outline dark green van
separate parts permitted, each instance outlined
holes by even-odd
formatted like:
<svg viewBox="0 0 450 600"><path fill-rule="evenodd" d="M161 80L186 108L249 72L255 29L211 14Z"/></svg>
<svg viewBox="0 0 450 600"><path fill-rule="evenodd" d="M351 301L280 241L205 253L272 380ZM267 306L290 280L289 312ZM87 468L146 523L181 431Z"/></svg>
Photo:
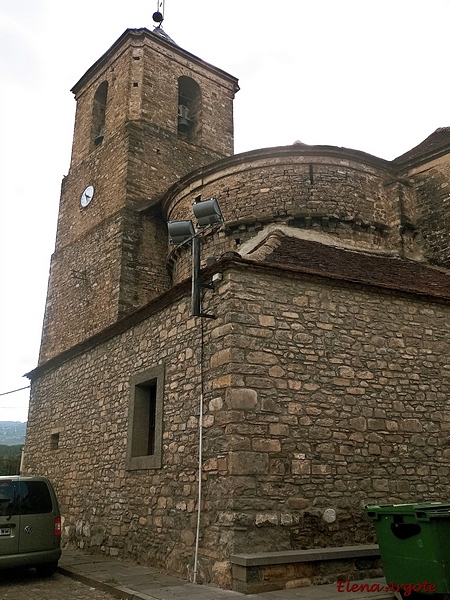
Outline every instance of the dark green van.
<svg viewBox="0 0 450 600"><path fill-rule="evenodd" d="M36 567L39 574L46 576L52 575L56 572L58 561L61 555L60 541L61 537L61 519L57 499L52 486L48 479L44 477L26 476L0 476L0 569L6 569L20 567Z"/></svg>

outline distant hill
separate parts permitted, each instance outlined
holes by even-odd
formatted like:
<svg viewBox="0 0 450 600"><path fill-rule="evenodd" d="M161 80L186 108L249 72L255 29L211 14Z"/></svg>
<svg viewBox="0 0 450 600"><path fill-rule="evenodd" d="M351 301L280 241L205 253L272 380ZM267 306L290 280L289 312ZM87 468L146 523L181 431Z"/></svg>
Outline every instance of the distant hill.
<svg viewBox="0 0 450 600"><path fill-rule="evenodd" d="M0 421L0 445L7 445L9 446L23 444L25 443L25 436L27 423L18 422L14 421Z"/></svg>

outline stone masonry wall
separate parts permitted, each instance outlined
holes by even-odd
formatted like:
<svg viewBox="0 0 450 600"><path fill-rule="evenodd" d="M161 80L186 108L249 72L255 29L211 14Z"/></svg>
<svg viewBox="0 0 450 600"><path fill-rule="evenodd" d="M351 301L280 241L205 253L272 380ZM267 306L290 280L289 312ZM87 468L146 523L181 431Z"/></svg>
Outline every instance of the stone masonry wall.
<svg viewBox="0 0 450 600"><path fill-rule="evenodd" d="M39 361L41 364L50 358L92 335L117 320L118 314L120 272L121 266L117 249L121 247L122 230L121 215L117 214L74 243L60 250L53 255L50 272Z"/></svg>
<svg viewBox="0 0 450 600"><path fill-rule="evenodd" d="M165 190L186 173L233 152L233 99L237 86L235 79L145 30L130 30L74 87L77 106L71 168L62 185L55 252L53 256L40 357L40 364L101 330L168 289L170 282L166 266L167 250L167 227L163 215L154 205ZM187 74L197 81L202 91L202 136L195 145L177 138L178 78ZM92 140L93 102L97 91L104 82L108 83L103 140L97 147ZM95 186L94 196L87 207L80 207L80 195L89 184ZM142 206L152 204L150 212L143 216Z"/></svg>
<svg viewBox="0 0 450 600"><path fill-rule="evenodd" d="M240 271L227 273L215 296L218 310L224 306L221 322L215 321L211 333L211 368L207 391L213 395L209 408L216 417L204 442L211 457L227 451L228 478L222 487L228 486L232 509L217 514L218 522L225 528L234 529L233 549L235 553L370 543L374 538L373 528L362 515L365 503L398 503L448 499L450 409L447 402L450 388L450 307L414 297L307 279ZM336 511L336 520L329 524L322 518L327 508Z"/></svg>
<svg viewBox="0 0 450 600"><path fill-rule="evenodd" d="M225 252L236 251L266 224L279 223L325 233L350 246L416 257L421 256L419 241L405 227L405 222L412 223L417 215L414 204L415 196L392 184L393 172L389 163L380 160L375 166L364 154L336 149L319 155L315 148L299 147L289 147L249 153L218 163L216 170L187 179L185 186L165 197L162 203L168 220L191 219L195 197L201 194L203 200L213 197L218 199L224 216L227 237L218 236L207 238L204 256L218 257ZM184 279L186 273L185 259L178 264L178 257L171 256L174 282Z"/></svg>
<svg viewBox="0 0 450 600"><path fill-rule="evenodd" d="M419 226L424 239L424 253L427 261L448 268L450 267L450 210L450 189L449 185L450 169L450 163L448 155L413 169L408 173L410 183L416 191L420 213Z"/></svg>
<svg viewBox="0 0 450 600"><path fill-rule="evenodd" d="M193 566L197 500L199 388L200 327L199 320L190 316L190 298L182 298L139 325L42 375L33 384L26 445L25 473L46 473L55 484L60 500L63 518L63 543L115 556L129 557L145 564L154 564L186 576ZM127 471L125 467L131 377L159 364L165 365L163 446L163 464L161 469ZM210 477L207 464L205 470L205 513L208 523L215 523L214 512L228 508L224 501L209 494ZM209 560L213 564L228 554L229 540L226 531L218 545L208 548ZM215 460L214 469L226 474L226 460ZM51 435L59 433L59 447L51 449ZM209 427L214 419L209 410L205 418L205 428Z"/></svg>
<svg viewBox="0 0 450 600"><path fill-rule="evenodd" d="M369 543L375 537L371 526L363 517L363 505L373 503L444 500L448 497L450 411L447 402L450 381L449 340L449 306L414 297L277 272L265 272L250 267L225 271L223 280L206 292L204 309L218 317L204 323L204 486L200 547L200 578L226 587L231 585L230 553ZM47 474L56 485L62 503L64 542L112 555L121 555L187 575L193 564L197 498L198 425L201 336L199 321L191 317L187 295L121 334L38 376L33 385L26 449L25 471ZM125 466L131 377L162 362L165 367L163 447L162 468L127 472ZM326 509L335 510L337 520L328 524L323 518ZM50 436L59 432L59 448L51 450Z"/></svg>

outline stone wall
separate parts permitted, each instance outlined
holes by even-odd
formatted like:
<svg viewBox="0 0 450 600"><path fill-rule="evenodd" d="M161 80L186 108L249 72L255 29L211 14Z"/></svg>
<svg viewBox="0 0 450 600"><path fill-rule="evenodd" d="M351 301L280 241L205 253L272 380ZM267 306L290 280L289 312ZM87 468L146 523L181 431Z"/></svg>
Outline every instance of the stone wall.
<svg viewBox="0 0 450 600"><path fill-rule="evenodd" d="M420 219L418 223L424 239L424 253L427 261L448 268L450 267L450 210L450 190L449 186L450 166L448 154L440 158L411 169L408 174L410 184L416 192L420 211Z"/></svg>
<svg viewBox="0 0 450 600"><path fill-rule="evenodd" d="M415 194L396 182L395 170L391 164L359 152L335 148L293 145L289 147L258 150L224 160L190 175L163 198L163 208L168 220L192 219L192 205L199 194L203 200L213 197L218 198L225 220L226 236L211 236L204 241L205 255L218 257L225 252L237 251L265 225L279 223L316 232L325 233L338 242L355 248L381 251L403 256L421 258L422 250L416 230L418 215ZM170 256L174 282L184 279L186 273L186 262L178 262L178 256Z"/></svg>
<svg viewBox="0 0 450 600"><path fill-rule="evenodd" d="M448 435L450 416L447 401L450 381L449 340L449 307L413 297L339 284L319 283L306 277L251 276L244 271L230 274L221 287L221 302L224 307L223 323L214 322L211 345L211 389L220 408L206 442L212 454L228 448L228 471L233 481L233 509L221 516L222 522L235 525L234 548L236 552L297 548L366 543L374 534L362 514L362 507L368 503L444 500L448 497ZM337 511L336 521L328 525L322 517L327 508Z"/></svg>
<svg viewBox="0 0 450 600"><path fill-rule="evenodd" d="M33 399L30 409L25 472L46 472L56 485L64 518L63 533L65 542L113 555L127 556L145 563L165 565L173 572L181 571L185 574L192 563L196 514L199 394L199 323L189 316L188 300L179 300L168 309L156 313L153 318L45 373L33 385ZM125 471L131 377L159 364L165 366L163 457L163 469ZM59 432L59 448L50 450L50 435Z"/></svg>
<svg viewBox="0 0 450 600"><path fill-rule="evenodd" d="M199 320L190 317L189 297L182 297L138 323L56 366L42 369L34 381L27 438L25 471L48 474L58 489L64 518L64 542L101 552L128 557L187 575L193 564L197 499L198 420L201 352L204 366L204 486L200 547L200 578L226 587L231 585L230 553L281 550L367 543L374 540L374 531L363 515L364 504L440 500L448 498L450 412L447 401L450 381L449 340L449 306L412 296L245 266L228 269L214 291L207 290L204 309L218 317L205 322L203 351ZM131 377L159 363L165 366L163 454L161 469L125 471ZM59 448L50 450L50 435L59 432ZM331 524L322 519L327 509L335 510L336 518Z"/></svg>
<svg viewBox="0 0 450 600"><path fill-rule="evenodd" d="M55 252L53 256L40 357L42 363L113 323L127 313L144 305L169 287L170 281L166 266L167 250L167 229L165 219L156 205L160 196L184 174L233 152L233 100L238 80L145 30L128 30L114 45L81 79L74 87L77 105L71 167L62 185ZM201 132L193 145L179 138L177 130L178 108L178 77L188 75L200 85L202 99ZM97 147L92 140L93 105L96 92L105 82L109 85L105 108L104 137ZM80 206L80 195L89 184L94 186L94 196L86 208ZM150 211L143 216L142 207L150 205ZM80 281L73 283L73 272Z"/></svg>
<svg viewBox="0 0 450 600"><path fill-rule="evenodd" d="M409 168L351 150L300 145L254 151L233 158L233 102L238 80L143 29L127 31L74 86L77 108L71 168L63 182L55 253L52 261L39 367L31 374L32 390L25 456L25 472L47 474L55 484L62 506L64 543L160 566L187 576L192 571L195 545L200 396L204 397L204 442L199 579L231 587L231 554L368 543L375 539L371 524L362 516L364 504L448 499L450 409L448 403L450 377L449 304L426 298L278 270L230 258L235 251L244 255L264 227L296 227L327 237L327 243L449 265L448 168L446 158ZM229 256L215 265L222 275L205 294L203 310L217 317L203 322L191 316L187 279L191 268L189 250L168 248L166 220L191 219L193 201L218 197L226 222L220 231L210 231L203 239L203 258ZM126 469L146 461L130 461L129 419L135 383L150 372L164 372L161 468ZM177 130L178 78L188 76L199 85L195 145L179 137ZM93 140L93 101L104 82L108 82L104 137L98 147ZM87 208L80 208L80 195L89 183L95 186L95 196ZM95 119L103 118L98 104Z"/></svg>

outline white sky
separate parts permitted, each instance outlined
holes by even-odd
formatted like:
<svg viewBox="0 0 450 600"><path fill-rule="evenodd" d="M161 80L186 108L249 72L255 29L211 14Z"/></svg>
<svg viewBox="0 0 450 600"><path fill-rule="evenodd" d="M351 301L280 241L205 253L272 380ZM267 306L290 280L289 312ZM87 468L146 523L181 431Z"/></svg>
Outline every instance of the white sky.
<svg viewBox="0 0 450 600"><path fill-rule="evenodd" d="M240 0L166 0L164 30L183 48L239 78L241 89L235 100L235 153L259 148L292 144L296 140L311 144L327 144L354 148L391 160L419 143L437 128L450 125L449 48L450 0ZM127 28L153 27L152 16L158 0L0 0L0 394L29 384L22 376L37 365L50 257L53 250L61 179L69 167L75 104L70 88ZM27 420L28 390L0 397L0 420Z"/></svg>

